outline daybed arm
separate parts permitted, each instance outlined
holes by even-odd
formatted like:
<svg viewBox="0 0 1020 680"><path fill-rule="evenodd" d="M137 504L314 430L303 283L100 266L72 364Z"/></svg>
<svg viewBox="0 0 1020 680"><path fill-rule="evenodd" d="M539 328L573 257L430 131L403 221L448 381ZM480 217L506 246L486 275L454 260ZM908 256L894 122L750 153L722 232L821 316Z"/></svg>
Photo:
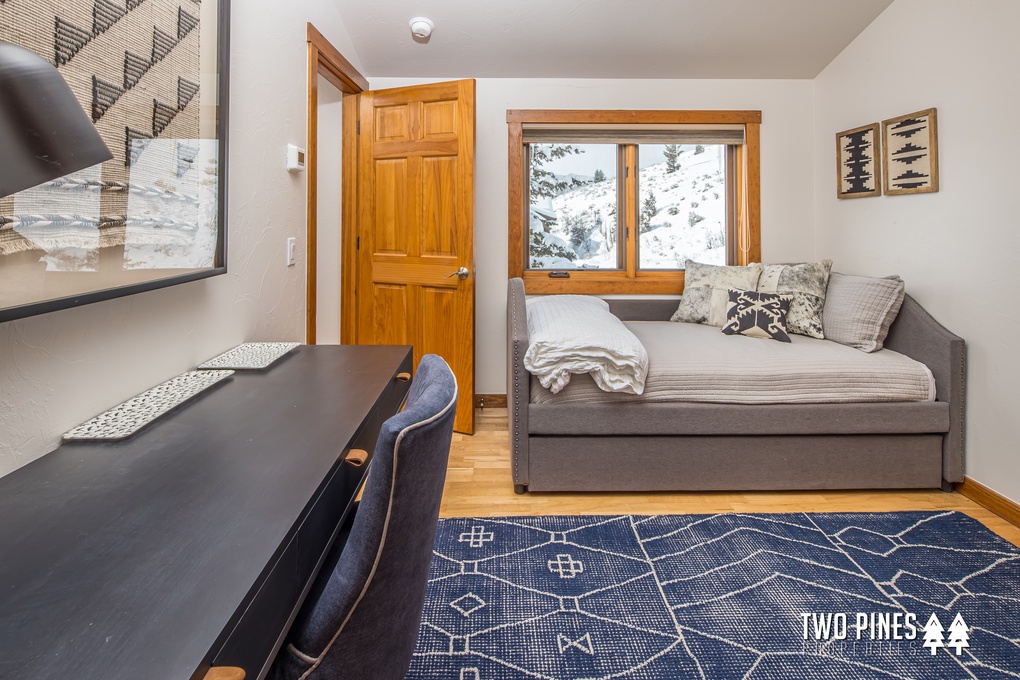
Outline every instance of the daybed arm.
<svg viewBox="0 0 1020 680"><path fill-rule="evenodd" d="M964 477L965 407L965 344L963 339L950 332L935 320L918 302L906 295L900 312L890 330L885 346L923 363L930 369L935 380L938 401L948 402L950 409L950 429L943 441L943 479L947 482L962 482Z"/></svg>
<svg viewBox="0 0 1020 680"><path fill-rule="evenodd" d="M507 309L507 387L508 422L511 454L511 465L513 482L517 493L523 493L528 483L529 450L528 445L528 406L530 399L530 374L524 366L524 356L529 345L524 286L522 278L511 278L508 284Z"/></svg>

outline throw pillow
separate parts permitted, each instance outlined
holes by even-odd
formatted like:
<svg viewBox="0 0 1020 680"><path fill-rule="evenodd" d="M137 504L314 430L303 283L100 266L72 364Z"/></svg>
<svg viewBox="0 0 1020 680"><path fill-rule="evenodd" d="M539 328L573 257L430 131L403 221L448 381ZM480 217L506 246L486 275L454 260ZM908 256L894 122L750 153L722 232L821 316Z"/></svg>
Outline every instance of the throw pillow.
<svg viewBox="0 0 1020 680"><path fill-rule="evenodd" d="M756 288L762 269L760 263L747 266L723 266L703 264L687 260L685 266L685 289L677 310L669 320L673 321L705 324L721 327L726 321L729 289L752 290Z"/></svg>
<svg viewBox="0 0 1020 680"><path fill-rule="evenodd" d="M821 339L825 337L821 318L826 296L826 291L832 260L827 259L820 262L782 265L765 265L757 287L758 291L793 295L787 318L787 329L791 332Z"/></svg>
<svg viewBox="0 0 1020 680"><path fill-rule="evenodd" d="M769 338L783 342L792 342L787 333L786 322L787 316L793 296L789 295L729 289L728 294L727 324L722 327L722 332L729 335L740 334L752 337Z"/></svg>
<svg viewBox="0 0 1020 680"><path fill-rule="evenodd" d="M881 349L888 332L902 305L905 293L904 282L897 276L880 278L846 275L834 272L830 276L822 319L826 338L867 352L873 352Z"/></svg>

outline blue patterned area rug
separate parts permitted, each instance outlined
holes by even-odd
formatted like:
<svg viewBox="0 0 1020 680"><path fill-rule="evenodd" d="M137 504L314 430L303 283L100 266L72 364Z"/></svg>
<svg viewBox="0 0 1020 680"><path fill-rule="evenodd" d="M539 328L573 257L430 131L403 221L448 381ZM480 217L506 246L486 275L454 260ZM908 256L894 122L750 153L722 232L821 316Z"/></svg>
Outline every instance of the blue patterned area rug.
<svg viewBox="0 0 1020 680"><path fill-rule="evenodd" d="M649 680L691 678L798 679L921 678L1020 678L1020 550L963 514L950 511L856 514L769 514L465 518L440 520L422 624L409 679L470 680L627 678Z"/></svg>

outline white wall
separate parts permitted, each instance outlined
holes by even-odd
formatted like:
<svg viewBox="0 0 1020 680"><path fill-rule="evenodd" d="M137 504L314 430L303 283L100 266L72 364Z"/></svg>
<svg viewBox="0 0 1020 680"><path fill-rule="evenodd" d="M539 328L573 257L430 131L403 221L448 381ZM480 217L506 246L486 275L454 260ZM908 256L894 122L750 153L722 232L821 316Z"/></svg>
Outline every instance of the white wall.
<svg viewBox="0 0 1020 680"><path fill-rule="evenodd" d="M1020 501L1020 457L1016 453L1020 432L1016 386L1020 383L1020 313L1011 298L1020 285L1020 237L1013 200L1017 193L1016 159L1020 156L1020 138L1013 134L1011 117L1020 106L1016 75L1020 70L1020 45L1014 35L1020 23L1020 4L1014 0L896 0L815 80L815 255L833 257L838 271L871 275L901 274L909 292L941 322L968 342L966 474L1011 499ZM932 107L937 107L941 190L937 193L844 200L835 199L835 132Z"/></svg>
<svg viewBox="0 0 1020 680"><path fill-rule="evenodd" d="M505 394L505 302L507 279L507 109L762 109L762 253L765 260L808 260L814 253L810 188L813 182L812 83L806 80L622 80L560 79L478 79L476 97L475 251L477 275L476 326L476 392L484 394ZM370 77L372 90L428 82L423 80Z"/></svg>
<svg viewBox="0 0 1020 680"><path fill-rule="evenodd" d="M83 307L0 324L0 476L54 449L64 431L90 417L241 342L251 340L304 340L304 175L290 175L285 168L285 148L288 141L304 146L306 119L306 21L311 21L360 71L360 64L333 4L319 0L289 0L285 3L232 2L228 219L228 275ZM299 265L285 267L285 238L298 237Z"/></svg>
<svg viewBox="0 0 1020 680"><path fill-rule="evenodd" d="M316 260L316 344L340 344L341 277L342 139L342 92L320 74L318 78L317 165Z"/></svg>

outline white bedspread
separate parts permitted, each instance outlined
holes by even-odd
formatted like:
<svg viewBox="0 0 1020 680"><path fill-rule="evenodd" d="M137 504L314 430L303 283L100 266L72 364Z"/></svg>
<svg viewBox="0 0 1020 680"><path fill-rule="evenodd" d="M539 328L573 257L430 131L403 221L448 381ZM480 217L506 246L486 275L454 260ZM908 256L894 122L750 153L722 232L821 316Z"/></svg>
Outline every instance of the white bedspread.
<svg viewBox="0 0 1020 680"><path fill-rule="evenodd" d="M570 381L572 374L589 374L594 382L588 383L608 392L638 395L643 393L648 366L648 355L640 341L618 318L611 314L606 301L590 296L555 295L527 299L526 303L530 344L524 358L525 366L553 395L563 389Z"/></svg>
<svg viewBox="0 0 1020 680"><path fill-rule="evenodd" d="M830 341L791 334L791 343L724 334L717 328L705 325L658 322L625 322L647 350L650 361L644 393L639 397L604 392L584 377L579 377L556 395L532 383L532 403L554 403L635 401L640 402L703 402L757 404L784 403L834 403L912 401L931 401L935 399L935 387L931 371L921 363L888 349L868 353Z"/></svg>

